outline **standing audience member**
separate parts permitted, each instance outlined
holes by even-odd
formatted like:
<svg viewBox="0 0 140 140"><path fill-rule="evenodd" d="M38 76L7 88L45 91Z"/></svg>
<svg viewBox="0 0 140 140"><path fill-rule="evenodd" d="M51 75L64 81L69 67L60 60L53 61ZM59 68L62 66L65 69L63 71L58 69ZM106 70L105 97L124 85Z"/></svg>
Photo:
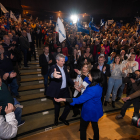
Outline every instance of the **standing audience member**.
<svg viewBox="0 0 140 140"><path fill-rule="evenodd" d="M122 76L124 72L125 69L122 67L124 67L122 63L121 58L119 55L117 55L114 60L114 64L113 62L110 66L111 76L108 81L108 87L106 96L104 105L107 106L107 103L109 100L111 92L112 92L112 107L115 108L115 101L117 93L117 92L119 88L122 84Z"/></svg>
<svg viewBox="0 0 140 140"><path fill-rule="evenodd" d="M52 54L50 53L49 52L49 46L45 46L43 50L45 52L39 56L39 63L41 68L42 66L41 71L42 76L43 75L44 79L45 93L47 91L48 83L48 78L51 66L54 64L55 64L55 60Z"/></svg>
<svg viewBox="0 0 140 140"><path fill-rule="evenodd" d="M105 61L105 57L103 56L99 56L98 59L98 63L96 63L93 65L93 69L98 69L102 72L103 76L103 87L102 98L101 99L103 105L104 99L105 94L106 96L107 86L107 77L110 77L111 73L110 72L110 65L106 64Z"/></svg>
<svg viewBox="0 0 140 140"><path fill-rule="evenodd" d="M31 52L30 45L30 44L27 39L27 33L24 29L22 32L22 36L20 36L19 40L21 49L24 55L24 66L25 68L29 68L28 63L27 65L28 61L28 54L30 50Z"/></svg>

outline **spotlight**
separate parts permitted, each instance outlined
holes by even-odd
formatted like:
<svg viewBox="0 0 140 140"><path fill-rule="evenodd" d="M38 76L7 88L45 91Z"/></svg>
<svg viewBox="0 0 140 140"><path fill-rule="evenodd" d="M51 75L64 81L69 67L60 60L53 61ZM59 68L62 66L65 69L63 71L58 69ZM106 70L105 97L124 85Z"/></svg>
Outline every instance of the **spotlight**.
<svg viewBox="0 0 140 140"><path fill-rule="evenodd" d="M71 15L70 19L73 21L73 24L77 23L78 19L78 16L76 15Z"/></svg>

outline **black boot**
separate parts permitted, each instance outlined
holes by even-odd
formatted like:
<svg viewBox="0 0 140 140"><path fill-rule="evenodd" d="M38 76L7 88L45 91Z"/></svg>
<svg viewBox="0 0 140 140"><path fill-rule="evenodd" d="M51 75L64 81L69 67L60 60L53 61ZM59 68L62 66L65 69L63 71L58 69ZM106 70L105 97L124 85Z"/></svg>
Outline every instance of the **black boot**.
<svg viewBox="0 0 140 140"><path fill-rule="evenodd" d="M112 107L115 108L115 101L112 101Z"/></svg>

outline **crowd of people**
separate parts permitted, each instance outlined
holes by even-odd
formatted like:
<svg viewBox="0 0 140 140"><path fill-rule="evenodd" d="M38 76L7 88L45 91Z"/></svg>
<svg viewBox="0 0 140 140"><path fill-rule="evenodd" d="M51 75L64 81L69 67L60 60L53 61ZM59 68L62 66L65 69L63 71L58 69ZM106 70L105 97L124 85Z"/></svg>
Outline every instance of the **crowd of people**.
<svg viewBox="0 0 140 140"><path fill-rule="evenodd" d="M4 17L0 17L0 95L0 114L1 112L0 121L0 131L4 131L1 128L2 127L8 130L4 133L0 133L0 139L6 139L14 137L17 132L17 127L25 123L25 121L21 119L22 107L17 100L20 96L18 92L18 89L20 85L20 72L22 57L23 54L24 68L29 68L29 62L32 56L36 60L35 46L40 49L44 45L43 52L39 57L39 63L42 70L41 72L44 78L45 95L52 97L55 108L55 118L54 123L58 126L58 119L66 125L70 124L65 120L70 111L70 104L74 106L73 109L74 114L73 118L80 114L80 110L81 106L75 104L82 104L81 122L80 127L81 135L81 139L85 140L86 136L85 132L88 124L91 121L95 132L94 139L98 140L99 138L98 120L103 114L102 106L108 106L111 99L112 107L115 108L115 103L121 99L126 84L127 82L126 94L129 96L140 89L139 83L140 79L140 35L136 32L137 24L133 24L125 25L120 28L116 25L108 25L107 27L103 26L99 32L91 31L90 35L81 32L77 32L77 28L75 25L71 25L67 22L63 22L66 32L66 40L60 43L58 34L55 30L55 24L44 22L37 20L24 20L20 23L16 22L12 19ZM116 116L116 119L123 118L128 107L133 103L134 107L134 115L139 114L140 101L139 97L131 100L127 100L124 104L119 115ZM60 105L60 101L66 102L64 111L60 118L59 117ZM73 93L70 97L69 89ZM5 123L3 117L7 118ZM72 86L67 86L69 82ZM91 106L95 106L95 109L91 108ZM92 114L88 111L92 109ZM50 83L48 87L48 82Z"/></svg>

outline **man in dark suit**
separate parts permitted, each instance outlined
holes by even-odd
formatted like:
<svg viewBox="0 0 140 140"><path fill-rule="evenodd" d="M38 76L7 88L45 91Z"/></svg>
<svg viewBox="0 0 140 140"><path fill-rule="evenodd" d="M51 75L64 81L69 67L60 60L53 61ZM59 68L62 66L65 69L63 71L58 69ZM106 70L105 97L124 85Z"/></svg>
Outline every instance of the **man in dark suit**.
<svg viewBox="0 0 140 140"><path fill-rule="evenodd" d="M69 98L70 96L68 89L68 83L70 83L73 87L74 85L74 83L70 78L68 74L66 66L64 66L65 60L65 56L63 54L59 54L56 56L56 60L57 64L53 65L50 70L50 74L49 74L51 78L51 82L47 90L46 95L50 97L61 98ZM66 125L70 125L69 124L66 120L66 118L70 111L70 105L67 103L65 103L65 107L63 112L60 118L59 119L61 121ZM60 110L60 103L58 103L54 101L55 111L55 125L58 125L58 119ZM58 78L55 78L55 75L54 75L56 71L62 75Z"/></svg>
<svg viewBox="0 0 140 140"><path fill-rule="evenodd" d="M96 63L93 65L93 69L100 69L98 70L102 71L104 79L102 80L104 80L103 84L104 82L103 87L102 98L101 99L103 105L104 99L105 94L106 96L107 88L107 77L110 77L111 76L110 69L110 65L106 64L105 61L105 57L103 56L99 56L98 59L98 63Z"/></svg>
<svg viewBox="0 0 140 140"><path fill-rule="evenodd" d="M30 67L27 65L28 59L27 58L28 54L31 49L30 50L30 45L27 38L27 33L24 29L22 32L22 37L21 35L19 39L21 50L23 51L24 57L24 67Z"/></svg>
<svg viewBox="0 0 140 140"><path fill-rule="evenodd" d="M54 63L55 65L55 60L52 54L50 53L49 52L49 46L45 46L43 50L45 52L39 56L39 63L41 68L42 66L41 73L43 75L44 79L45 93L47 91L48 81L48 79L50 68Z"/></svg>

